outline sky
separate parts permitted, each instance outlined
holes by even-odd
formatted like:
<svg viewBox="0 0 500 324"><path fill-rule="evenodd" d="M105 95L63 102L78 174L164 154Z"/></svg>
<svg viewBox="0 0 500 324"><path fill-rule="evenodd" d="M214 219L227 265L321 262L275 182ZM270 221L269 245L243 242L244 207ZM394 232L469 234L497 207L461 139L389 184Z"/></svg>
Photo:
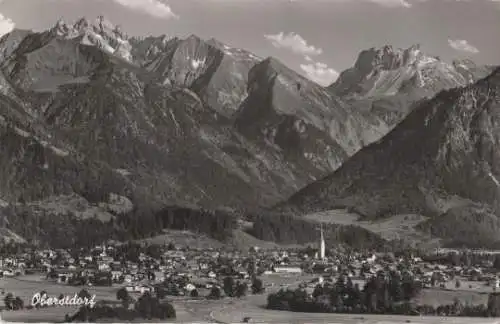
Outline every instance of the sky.
<svg viewBox="0 0 500 324"><path fill-rule="evenodd" d="M328 85L337 78L339 73L353 65L361 50L389 45L399 48L407 48L414 44L420 44L424 52L448 61L455 59L469 58L480 64L500 65L500 0L0 0L0 35L14 28L43 30L53 26L60 17L70 23L84 16L90 19L103 15L131 36L164 35L184 37L193 34L208 39L213 37L231 46L243 48L263 57L273 56L303 75L323 85Z"/></svg>

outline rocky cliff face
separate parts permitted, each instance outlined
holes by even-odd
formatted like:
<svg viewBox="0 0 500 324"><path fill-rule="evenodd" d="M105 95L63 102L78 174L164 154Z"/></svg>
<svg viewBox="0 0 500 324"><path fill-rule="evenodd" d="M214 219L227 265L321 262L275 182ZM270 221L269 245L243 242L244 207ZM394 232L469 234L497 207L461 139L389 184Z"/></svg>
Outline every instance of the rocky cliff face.
<svg viewBox="0 0 500 324"><path fill-rule="evenodd" d="M380 141L362 149L333 174L308 186L280 207L285 210L303 213L341 208L347 208L366 218L372 219L400 214L416 213L428 216L451 215L461 215L464 208L474 209L478 225L491 220L491 215L500 215L500 170L498 166L500 146L500 69L496 68L491 75L467 87L444 91L435 97L422 103L402 122L391 132Z"/></svg>
<svg viewBox="0 0 500 324"><path fill-rule="evenodd" d="M360 114L320 86L300 76L276 60L269 58L256 65L249 73L249 94L236 116L235 125L240 132L260 143L275 147L285 154L289 158L300 162L302 168L307 167L313 179L329 169L336 169L346 158L377 137L377 132L384 132L371 123Z"/></svg>
<svg viewBox="0 0 500 324"><path fill-rule="evenodd" d="M392 127L401 121L415 107L415 103L423 99L432 97L442 90L465 86L487 76L492 71L492 67L478 66L469 60L461 61L455 61L450 64L438 58L425 54L418 44L406 49L396 49L391 46L385 46L381 48L373 48L361 52L354 66L346 71L342 72L337 81L328 88L341 97L359 110L379 117L388 127Z"/></svg>

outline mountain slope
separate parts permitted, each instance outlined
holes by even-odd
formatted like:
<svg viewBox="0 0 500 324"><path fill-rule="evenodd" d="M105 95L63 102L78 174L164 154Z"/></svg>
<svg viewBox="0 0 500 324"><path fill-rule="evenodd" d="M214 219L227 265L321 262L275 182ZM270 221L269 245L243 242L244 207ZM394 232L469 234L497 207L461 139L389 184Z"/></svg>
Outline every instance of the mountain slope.
<svg viewBox="0 0 500 324"><path fill-rule="evenodd" d="M302 77L274 59L263 60L248 52L230 47L213 39L206 41L193 35L185 39L165 37L130 38L103 17L98 17L94 22L81 18L73 25L60 21L52 28L44 32L14 33L2 38L1 44L6 54L0 66L4 77L4 94L21 113L17 120L23 124L28 142L43 140L46 146L56 147L70 166L82 174L93 175L89 180L69 173L67 178L48 173L41 184L23 193L21 187L11 191L11 180L0 181L1 191L6 201L37 199L60 194L98 192L98 197L108 192L164 203L215 208L250 208L273 204L319 177L334 170L350 155L367 143L384 133L320 86ZM24 173L19 170L10 170L21 177L38 172L41 167L60 168L58 158L44 158L26 160ZM28 143L16 143L11 148L23 149ZM8 153L4 159L7 164L14 153ZM96 176L107 180L110 185L96 180ZM37 132L31 130L37 124Z"/></svg>
<svg viewBox="0 0 500 324"><path fill-rule="evenodd" d="M311 175L316 177L329 170L335 169L347 158L363 146L377 138L387 130L376 127L350 107L318 85L298 75L275 59L269 58L256 65L249 73L249 94L235 118L235 126L243 134L259 142L276 147L289 159L299 161L300 168L308 168Z"/></svg>
<svg viewBox="0 0 500 324"><path fill-rule="evenodd" d="M308 186L290 198L288 202L279 207L284 210L305 213L343 208L347 208L369 219L407 213L423 214L429 216L438 216L447 212L474 207L477 213L489 218L491 214L500 215L500 170L498 166L500 153L500 71L498 67L492 74L472 85L442 92L434 98L423 103L392 131L380 141L362 149L333 174ZM477 211L482 209L487 212L481 214Z"/></svg>

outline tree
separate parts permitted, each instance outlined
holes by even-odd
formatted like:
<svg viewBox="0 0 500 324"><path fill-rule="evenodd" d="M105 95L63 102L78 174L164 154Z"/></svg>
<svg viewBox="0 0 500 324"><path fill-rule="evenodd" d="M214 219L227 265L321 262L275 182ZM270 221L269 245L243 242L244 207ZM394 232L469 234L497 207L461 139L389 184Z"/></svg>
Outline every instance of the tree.
<svg viewBox="0 0 500 324"><path fill-rule="evenodd" d="M226 276L223 282L223 289L226 295L226 296L233 297L234 295L234 279L230 276L227 277Z"/></svg>
<svg viewBox="0 0 500 324"><path fill-rule="evenodd" d="M13 301L13 309L16 310L20 310L24 309L24 302L20 297L16 297Z"/></svg>
<svg viewBox="0 0 500 324"><path fill-rule="evenodd" d="M155 289L156 293L156 297L160 300L165 298L167 294L167 291L162 287L156 287Z"/></svg>
<svg viewBox="0 0 500 324"><path fill-rule="evenodd" d="M122 306L127 309L128 309L130 300L130 297L128 291L123 287L117 291L116 296L117 300L122 302Z"/></svg>
<svg viewBox="0 0 500 324"><path fill-rule="evenodd" d="M262 280L258 279L259 278L254 277L252 283L252 287L251 287L253 295L254 294L260 294L264 292L264 289Z"/></svg>
<svg viewBox="0 0 500 324"><path fill-rule="evenodd" d="M161 257L161 248L159 245L155 244L152 244L148 246L146 250L146 254L155 259L160 259Z"/></svg>
<svg viewBox="0 0 500 324"><path fill-rule="evenodd" d="M9 293L6 294L4 298L4 303L7 309L12 310L13 308L13 304L14 298L13 294L9 292Z"/></svg>
<svg viewBox="0 0 500 324"><path fill-rule="evenodd" d="M79 321L84 322L88 322L90 310L88 306L84 305L85 306L81 306L79 311L77 315Z"/></svg>
<svg viewBox="0 0 500 324"><path fill-rule="evenodd" d="M431 277L431 286L434 287L435 287L437 279L435 275L435 273L433 273Z"/></svg>
<svg viewBox="0 0 500 324"><path fill-rule="evenodd" d="M458 289L461 287L461 283L460 280L457 279L455 283L455 288Z"/></svg>
<svg viewBox="0 0 500 324"><path fill-rule="evenodd" d="M495 269L500 270L500 254L496 254L494 261L493 266Z"/></svg>
<svg viewBox="0 0 500 324"><path fill-rule="evenodd" d="M152 319L153 315L153 310L155 302L154 298L153 298L149 292L145 292L138 300L135 305L136 310L138 311L142 318L147 319Z"/></svg>
<svg viewBox="0 0 500 324"><path fill-rule="evenodd" d="M487 307L489 316L496 317L500 316L500 293L490 293L488 298Z"/></svg>
<svg viewBox="0 0 500 324"><path fill-rule="evenodd" d="M215 299L220 299L221 297L221 291L219 287L215 286L214 285L211 289L210 293L208 297L208 298Z"/></svg>
<svg viewBox="0 0 500 324"><path fill-rule="evenodd" d="M337 280L336 285L336 289L339 294L343 294L345 291L346 286L345 283L345 279L344 275L340 275Z"/></svg>
<svg viewBox="0 0 500 324"><path fill-rule="evenodd" d="M324 292L323 285L322 287L319 283L315 288L312 294L312 295L314 298L318 298L320 296L324 294Z"/></svg>
<svg viewBox="0 0 500 324"><path fill-rule="evenodd" d="M395 274L391 276L391 277L389 285L390 294L394 302L399 302L403 300L404 298L404 292L403 290L400 276L397 274Z"/></svg>
<svg viewBox="0 0 500 324"><path fill-rule="evenodd" d="M239 298L245 296L248 288L246 284L243 282L238 281L236 285L236 287L235 296Z"/></svg>
<svg viewBox="0 0 500 324"><path fill-rule="evenodd" d="M87 298L88 299L92 298L91 297L90 293L85 289L83 289L78 293L78 297L83 299Z"/></svg>
<svg viewBox="0 0 500 324"><path fill-rule="evenodd" d="M161 308L165 310L165 314L166 318L176 318L176 313L175 309L173 305L169 303L168 303L160 305L162 306Z"/></svg>

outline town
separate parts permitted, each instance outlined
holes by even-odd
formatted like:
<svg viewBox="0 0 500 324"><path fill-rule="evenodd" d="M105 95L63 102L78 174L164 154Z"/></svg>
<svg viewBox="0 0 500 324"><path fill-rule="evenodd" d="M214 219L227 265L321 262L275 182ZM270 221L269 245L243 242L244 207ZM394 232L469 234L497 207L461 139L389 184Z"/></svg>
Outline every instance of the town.
<svg viewBox="0 0 500 324"><path fill-rule="evenodd" d="M58 314L60 320L72 321L99 319L87 314L82 315L81 310L55 306L42 309L32 306L32 295L41 292L52 295L77 294L81 296L96 294L99 307L114 309L140 310L140 301L168 306L157 317L152 309L143 318L182 318L188 303L205 301L209 311L203 319L214 321L217 309L236 300L245 302L248 316L243 317L237 312L230 313L219 311L219 317L226 318L228 322L251 321L263 313L257 307L267 303L267 311L280 312L275 309L305 312L321 312L306 308L297 301L285 301L287 292L303 292L302 302L313 305L326 296L330 299L329 306L338 303L326 289L346 283L360 292L362 287L367 291L370 282L382 274L385 278L397 275L403 286L402 300L439 310L424 314L467 316L445 309L445 305L468 305L484 316L497 316L499 304L495 293L500 286L500 255L493 252L438 250L418 255L414 252L398 255L373 251L357 251L341 246L327 249L322 234L318 245L293 249L262 249L253 246L247 251L225 248L194 248L187 246L178 246L173 242L168 244L124 243L110 242L90 248L60 249L37 249L26 244L6 244L1 247L0 268L3 318L15 317L16 312L25 316L28 312ZM355 312L383 314L389 312L387 306L379 311L349 307L336 307L321 310L327 313L348 313ZM404 282L410 282L419 288L405 299ZM114 313L106 315L124 320L133 320L139 315ZM245 299L255 295L256 311L252 312ZM406 310L403 315L423 315L421 308L416 314ZM192 311L192 315L199 316L200 311ZM390 294L390 300L399 301Z"/></svg>

